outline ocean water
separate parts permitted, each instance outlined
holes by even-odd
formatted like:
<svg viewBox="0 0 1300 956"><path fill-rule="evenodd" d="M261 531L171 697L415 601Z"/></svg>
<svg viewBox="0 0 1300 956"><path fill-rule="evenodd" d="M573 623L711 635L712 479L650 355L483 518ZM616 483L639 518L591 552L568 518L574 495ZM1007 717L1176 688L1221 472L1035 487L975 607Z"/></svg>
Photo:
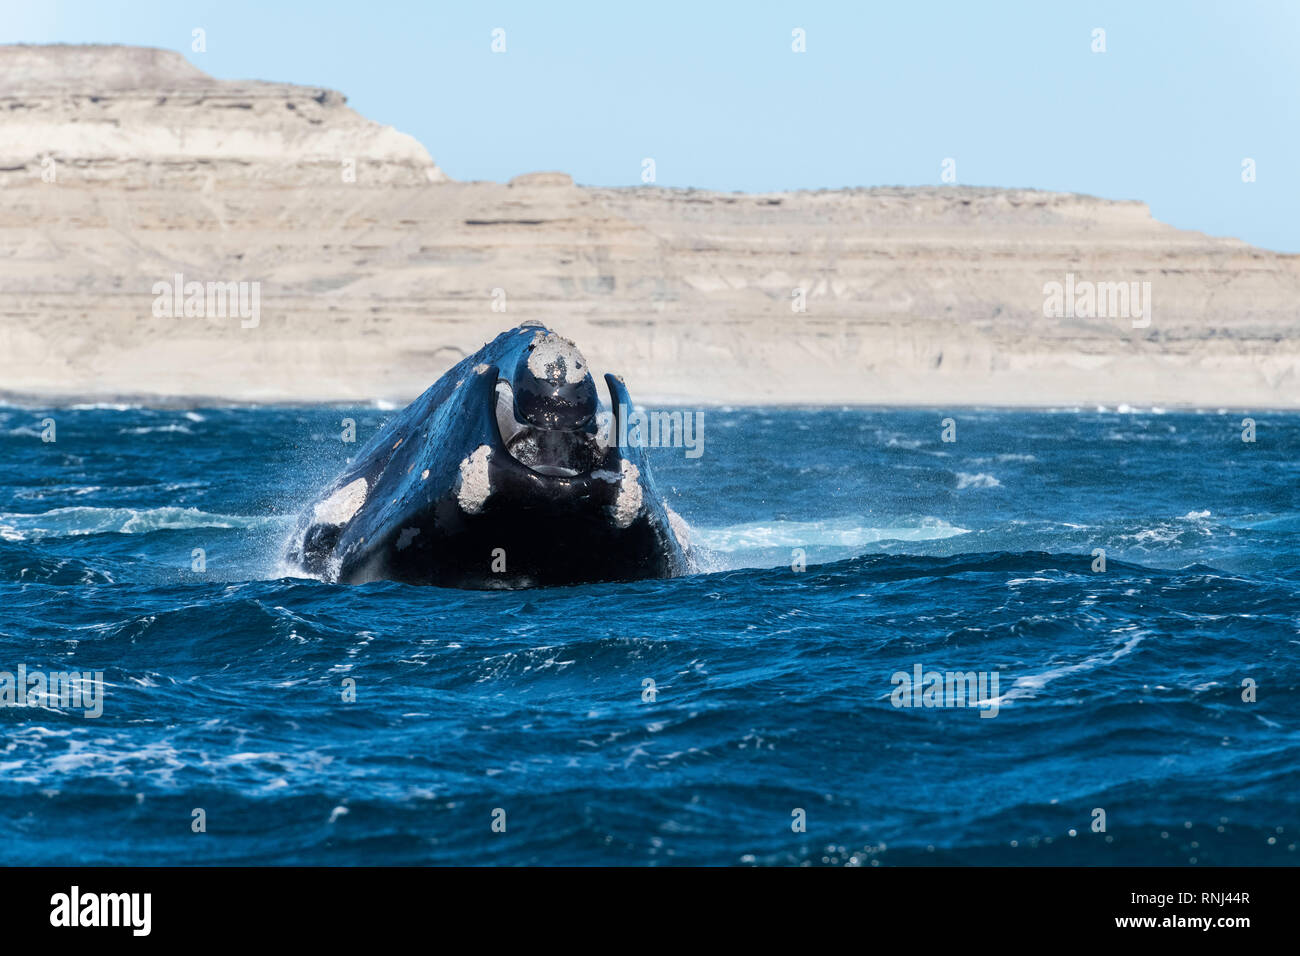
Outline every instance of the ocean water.
<svg viewBox="0 0 1300 956"><path fill-rule="evenodd" d="M0 407L0 672L103 672L102 715L37 696L26 706L0 706L0 820L6 864L227 864L1296 864L1300 808L1300 415L1256 412L1256 442L1242 442L1242 413L1085 408L1049 411L707 408L699 459L669 447L652 452L658 486L711 554L701 573L674 580L487 593L392 585L336 586L288 576L277 555L299 505L360 446L340 442L341 418L355 417L361 443L391 412L370 408L35 409ZM916 671L975 672L987 680L974 706L895 705ZM941 441L942 419L952 415L957 441ZM56 442L41 441L44 418L55 420Z"/></svg>

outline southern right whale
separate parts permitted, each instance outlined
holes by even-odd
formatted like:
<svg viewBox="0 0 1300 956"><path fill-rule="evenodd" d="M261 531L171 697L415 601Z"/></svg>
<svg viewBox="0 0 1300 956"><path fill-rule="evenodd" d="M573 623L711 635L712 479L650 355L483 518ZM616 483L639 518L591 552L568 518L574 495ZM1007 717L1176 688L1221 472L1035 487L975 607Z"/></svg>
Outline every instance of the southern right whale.
<svg viewBox="0 0 1300 956"><path fill-rule="evenodd" d="M361 583L380 579L466 588L511 588L674 576L693 568L686 526L658 496L642 444L619 447L620 417L634 406L623 381L614 375L605 375L613 416L601 427L597 391L584 357L573 343L536 323L506 331L452 368L362 447L350 464L303 512L286 550L289 563L333 583Z"/></svg>

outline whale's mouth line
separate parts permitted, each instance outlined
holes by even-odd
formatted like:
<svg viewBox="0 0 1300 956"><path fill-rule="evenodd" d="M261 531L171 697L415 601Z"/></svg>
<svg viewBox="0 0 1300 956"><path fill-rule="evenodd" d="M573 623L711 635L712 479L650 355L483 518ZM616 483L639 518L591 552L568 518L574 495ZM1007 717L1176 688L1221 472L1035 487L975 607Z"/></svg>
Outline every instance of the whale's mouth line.
<svg viewBox="0 0 1300 956"><path fill-rule="evenodd" d="M509 381L498 378L493 393L494 408L491 418L501 447L514 462L536 475L548 479L570 480L602 470L609 470L612 450L614 471L618 468L616 450L609 445L594 421L589 429L548 429L520 420L516 412L513 389Z"/></svg>

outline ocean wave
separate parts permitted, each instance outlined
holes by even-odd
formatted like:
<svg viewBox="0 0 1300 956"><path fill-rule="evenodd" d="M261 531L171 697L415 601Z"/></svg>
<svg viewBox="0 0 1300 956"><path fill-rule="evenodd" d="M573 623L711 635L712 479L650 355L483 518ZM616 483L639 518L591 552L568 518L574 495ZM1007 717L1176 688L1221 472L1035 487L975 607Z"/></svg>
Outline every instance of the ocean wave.
<svg viewBox="0 0 1300 956"><path fill-rule="evenodd" d="M997 699L999 706L1013 700L1036 698L1048 684L1060 678L1113 664L1133 651L1151 632L1134 625L1127 625L1117 646L1103 652L1089 655L1082 660L1071 663L1057 663L1040 672L1017 677L1009 690Z"/></svg>
<svg viewBox="0 0 1300 956"><path fill-rule="evenodd" d="M119 430L119 434L141 435L157 433L176 433L189 435L194 433L188 426L177 424L168 424L166 425L133 427Z"/></svg>
<svg viewBox="0 0 1300 956"><path fill-rule="evenodd" d="M915 522L874 526L863 525L858 518L849 517L814 521L759 521L717 528L692 528L692 539L710 551L723 552L758 549L830 546L835 547L858 547L887 540L920 541L943 539L969 533L967 529L953 525L939 518L925 517Z"/></svg>
<svg viewBox="0 0 1300 956"><path fill-rule="evenodd" d="M956 472L957 490L963 490L969 488L994 488L1001 487L1001 482L993 475L986 473L978 473Z"/></svg>
<svg viewBox="0 0 1300 956"><path fill-rule="evenodd" d="M155 508L65 507L36 514L14 513L0 513L0 538L13 541L50 537L70 537L98 534L141 534L155 531L203 528L242 529L263 527L284 518L207 513L196 508L167 507Z"/></svg>

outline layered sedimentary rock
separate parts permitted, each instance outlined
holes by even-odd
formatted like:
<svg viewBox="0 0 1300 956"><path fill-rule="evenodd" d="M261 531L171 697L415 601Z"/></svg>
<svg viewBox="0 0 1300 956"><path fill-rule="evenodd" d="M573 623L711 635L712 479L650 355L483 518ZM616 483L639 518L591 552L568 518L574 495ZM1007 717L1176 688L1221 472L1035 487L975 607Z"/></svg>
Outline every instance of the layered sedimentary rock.
<svg viewBox="0 0 1300 956"><path fill-rule="evenodd" d="M173 51L117 46L0 46L0 185L9 186L51 172L66 185L98 183L122 188L217 189L253 185L273 185L290 188L339 182L349 167L372 184L414 185L446 180L417 140L366 119L347 108L345 98L335 91L287 84L214 80Z"/></svg>
<svg viewBox="0 0 1300 956"><path fill-rule="evenodd" d="M1249 407L1300 405L1300 259L1155 223L1144 204L1034 191L969 188L888 188L750 195L653 188L580 188L564 173L529 173L504 184L451 182L414 140L355 115L336 93L286 85L212 80L174 54L130 48L0 47L0 392L13 396L255 400L408 399L503 327L538 319L578 341L597 368L624 372L636 397L709 401L956 404L1121 402ZM256 322L224 309L159 308L159 288L246 283L258 293ZM1114 299L1119 283L1145 300L1143 315L1122 315ZM1052 282L1076 292L1061 315L1053 314ZM1090 309L1077 290L1101 284L1103 307Z"/></svg>

